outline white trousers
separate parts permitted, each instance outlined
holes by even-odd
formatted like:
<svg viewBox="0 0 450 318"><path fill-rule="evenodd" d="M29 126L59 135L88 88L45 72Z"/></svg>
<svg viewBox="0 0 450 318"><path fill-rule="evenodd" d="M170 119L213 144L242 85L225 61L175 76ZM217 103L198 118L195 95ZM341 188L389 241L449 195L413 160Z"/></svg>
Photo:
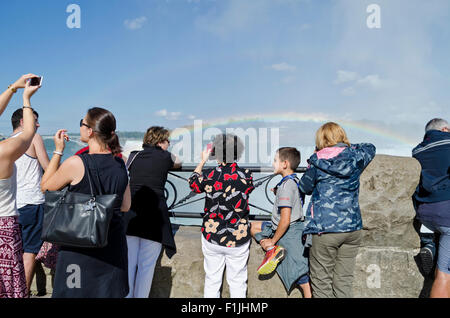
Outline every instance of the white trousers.
<svg viewBox="0 0 450 318"><path fill-rule="evenodd" d="M204 257L205 282L204 287L204 298L219 298L222 284L223 271L226 265L226 278L229 286L231 298L246 298L247 286L247 281L248 277L247 272L247 263L249 255L249 251L250 241L242 246L233 248L216 245L208 242L202 235L202 249Z"/></svg>
<svg viewBox="0 0 450 318"><path fill-rule="evenodd" d="M162 248L162 244L154 241L132 236L126 236L128 248L128 269L129 289L129 293L125 298L148 298L150 293L155 267Z"/></svg>

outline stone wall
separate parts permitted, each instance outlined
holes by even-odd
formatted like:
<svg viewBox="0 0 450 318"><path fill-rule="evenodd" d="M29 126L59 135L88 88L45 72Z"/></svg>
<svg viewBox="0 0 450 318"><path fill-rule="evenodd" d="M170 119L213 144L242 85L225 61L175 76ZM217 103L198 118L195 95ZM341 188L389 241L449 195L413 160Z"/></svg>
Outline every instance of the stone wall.
<svg viewBox="0 0 450 318"><path fill-rule="evenodd" d="M420 164L412 158L377 155L361 176L360 203L362 212L364 239L355 263L354 297L419 297L428 295L431 284L429 279L425 280L419 269L418 257L420 243L418 234L413 225L415 214L412 204L411 197L419 181ZM198 227L181 226L177 230L175 237L178 253L170 260L163 253L156 269L152 288L151 297L201 298L203 294L203 283L204 279L203 260L201 249L200 231ZM288 296L279 278L275 275L271 279L260 280L256 271L264 255L262 249L252 241L248 269L248 297L302 297L300 292L297 288ZM225 278L222 296L229 297L228 287Z"/></svg>

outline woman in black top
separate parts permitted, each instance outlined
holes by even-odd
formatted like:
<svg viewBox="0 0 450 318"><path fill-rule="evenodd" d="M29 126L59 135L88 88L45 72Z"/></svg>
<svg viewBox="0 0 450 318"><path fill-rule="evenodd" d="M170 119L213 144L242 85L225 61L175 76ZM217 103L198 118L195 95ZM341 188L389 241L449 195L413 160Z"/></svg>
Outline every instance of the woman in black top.
<svg viewBox="0 0 450 318"><path fill-rule="evenodd" d="M59 167L60 160L65 146L64 140L69 140L64 130L59 130L54 137L56 150L42 179L41 185L42 191L55 191L69 185L69 191L90 194L89 182L85 172L88 168L92 177L93 190L96 195L100 193L100 189L103 194L117 194L121 199L121 207L116 210L110 224L108 236L108 245L103 248L78 248L62 246L58 256L53 293L53 298L124 298L128 292L127 261L127 247L124 226L121 213L129 210L131 199L126 169L123 160L113 156L121 152L118 136L115 134L116 122L112 113L103 108L92 108L80 122L80 133L81 141L89 143L89 153L70 157Z"/></svg>
<svg viewBox="0 0 450 318"><path fill-rule="evenodd" d="M143 150L139 152L131 152L127 165L129 169L131 194L132 200L131 208L137 215L130 220L126 233L127 235L128 251L129 281L130 291L127 298L149 298L155 266L161 250L164 245L167 254L170 259L176 252L176 248L168 212L164 190L169 169L182 167L180 163L175 163L175 157L168 152L170 132L162 127L150 127L144 137L143 144Z"/></svg>

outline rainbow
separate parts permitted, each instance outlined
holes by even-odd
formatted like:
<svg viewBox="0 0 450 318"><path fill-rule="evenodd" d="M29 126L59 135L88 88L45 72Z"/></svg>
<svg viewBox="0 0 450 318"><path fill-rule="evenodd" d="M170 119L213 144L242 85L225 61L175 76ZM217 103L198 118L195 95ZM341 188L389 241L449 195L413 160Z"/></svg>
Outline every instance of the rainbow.
<svg viewBox="0 0 450 318"><path fill-rule="evenodd" d="M418 140L411 138L375 124L340 118L333 117L318 113L311 113L307 114L292 112L288 112L284 113L273 113L245 115L232 117L206 120L202 121L202 129L217 127L233 124L256 122L278 123L281 122L304 122L322 124L331 121L337 122L339 124L345 129L352 129L390 140L391 141L412 147L418 143ZM172 137L177 138L184 134L186 130L190 131L194 131L196 125L187 125L187 126L180 127L184 129L175 129L172 134Z"/></svg>

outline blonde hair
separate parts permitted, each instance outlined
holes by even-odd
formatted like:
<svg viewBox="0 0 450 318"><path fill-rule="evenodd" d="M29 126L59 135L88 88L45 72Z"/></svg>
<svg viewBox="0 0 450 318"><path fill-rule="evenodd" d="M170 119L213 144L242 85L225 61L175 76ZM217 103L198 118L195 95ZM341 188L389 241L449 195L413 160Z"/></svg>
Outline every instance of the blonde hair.
<svg viewBox="0 0 450 318"><path fill-rule="evenodd" d="M153 126L148 129L143 139L143 143L146 144L150 145L155 146L162 142L169 139L170 135L170 131L169 130L162 127L157 126Z"/></svg>
<svg viewBox="0 0 450 318"><path fill-rule="evenodd" d="M328 122L319 128L316 134L316 150L320 150L327 147L333 146L339 143L344 143L350 146L350 143L346 134L346 133L342 127L336 123L332 122Z"/></svg>

